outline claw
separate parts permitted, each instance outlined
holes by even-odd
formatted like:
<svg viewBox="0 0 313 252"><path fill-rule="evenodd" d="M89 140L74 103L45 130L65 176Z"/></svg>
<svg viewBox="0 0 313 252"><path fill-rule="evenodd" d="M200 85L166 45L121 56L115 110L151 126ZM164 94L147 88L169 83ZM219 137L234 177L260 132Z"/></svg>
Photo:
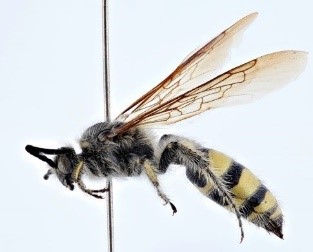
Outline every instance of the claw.
<svg viewBox="0 0 313 252"><path fill-rule="evenodd" d="M98 199L104 199L102 196L95 194L90 193L90 195Z"/></svg>
<svg viewBox="0 0 313 252"><path fill-rule="evenodd" d="M173 217L176 212L177 214L177 209L173 203L169 202L171 207L173 211Z"/></svg>
<svg viewBox="0 0 313 252"><path fill-rule="evenodd" d="M241 235L240 244L241 244L244 238L244 234L242 228L241 231Z"/></svg>

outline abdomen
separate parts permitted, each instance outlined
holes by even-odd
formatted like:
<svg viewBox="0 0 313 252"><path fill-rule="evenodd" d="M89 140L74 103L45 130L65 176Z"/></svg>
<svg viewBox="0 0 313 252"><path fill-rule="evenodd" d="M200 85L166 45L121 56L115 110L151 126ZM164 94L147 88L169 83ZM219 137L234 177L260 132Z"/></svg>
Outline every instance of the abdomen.
<svg viewBox="0 0 313 252"><path fill-rule="evenodd" d="M209 167L212 172L223 181L224 185L229 191L234 203L240 214L240 215L256 225L262 227L268 231L273 233L279 237L283 238L282 230L283 216L277 201L273 195L251 171L228 156L218 151L211 149L203 149L203 151L207 157L209 162ZM208 178L201 173L187 168L187 176L192 183L206 196L225 208L232 210L227 201L219 191L214 187Z"/></svg>

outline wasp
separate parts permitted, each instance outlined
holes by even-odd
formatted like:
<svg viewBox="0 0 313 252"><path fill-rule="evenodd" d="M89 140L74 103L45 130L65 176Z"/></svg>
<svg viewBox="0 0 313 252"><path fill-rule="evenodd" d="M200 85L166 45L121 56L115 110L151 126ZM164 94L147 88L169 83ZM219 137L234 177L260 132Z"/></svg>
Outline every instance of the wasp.
<svg viewBox="0 0 313 252"><path fill-rule="evenodd" d="M170 205L174 214L178 210L163 190L158 180L158 175L166 173L170 164L177 164L185 167L187 178L202 194L235 214L237 218L241 232L241 242L244 236L241 218L244 218L258 226L282 238L283 215L277 200L265 185L247 168L230 157L216 150L204 147L195 141L184 137L170 134L163 135L157 143L149 130L150 126L175 123L197 115L203 112L222 107L245 104L256 100L271 92L284 86L297 77L303 71L308 57L306 52L291 50L274 52L251 60L220 74L215 74L216 70L224 63L235 41L239 39L243 33L256 17L258 13L253 13L241 19L183 60L174 71L161 82L126 108L114 121L100 122L86 129L79 140L81 153L76 153L73 147L67 146L56 149L48 149L27 145L26 150L34 156L47 163L50 167L44 178L48 179L54 173L64 186L73 191L75 183L84 192L96 198L102 198L107 189L94 190L86 187L82 179L84 174L92 174L98 177L108 178L121 177L134 177L145 174L155 189L158 195L165 203ZM47 155L55 155L52 160Z"/></svg>

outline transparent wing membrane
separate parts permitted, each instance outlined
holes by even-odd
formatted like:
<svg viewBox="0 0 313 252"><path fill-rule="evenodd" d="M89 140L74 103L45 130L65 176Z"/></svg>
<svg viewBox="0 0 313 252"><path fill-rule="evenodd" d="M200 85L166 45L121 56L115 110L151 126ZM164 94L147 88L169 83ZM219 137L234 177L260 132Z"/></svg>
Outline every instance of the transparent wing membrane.
<svg viewBox="0 0 313 252"><path fill-rule="evenodd" d="M117 119L125 121L129 121L151 109L176 97L195 87L199 83L192 81L200 77L207 80L216 76L215 72L225 61L230 52L230 50L234 45L242 37L243 33L256 17L258 13L253 13L240 20L190 55L186 57L183 61L168 77L147 93L141 97L125 110L122 113Z"/></svg>
<svg viewBox="0 0 313 252"><path fill-rule="evenodd" d="M245 63L217 76L215 71L225 60L229 54L230 48L241 36L243 32L256 17L258 13L252 13L237 22L184 60L166 79L140 98L124 111L117 119L125 123L116 129L115 134L120 134L128 130L129 128L141 125L148 126L158 124L171 124L191 117L215 108L244 104L256 100L269 93L285 85L297 77L304 70L307 60L307 52L290 50L271 53L252 60Z"/></svg>
<svg viewBox="0 0 313 252"><path fill-rule="evenodd" d="M307 53L298 51L283 51L266 55L248 62L242 65L232 69L213 79L175 98L169 102L157 107L153 113L148 113L140 123L141 125L154 124L170 124L196 115L208 110L216 108L243 104L254 101L271 92L285 85L298 76L302 71L306 63Z"/></svg>

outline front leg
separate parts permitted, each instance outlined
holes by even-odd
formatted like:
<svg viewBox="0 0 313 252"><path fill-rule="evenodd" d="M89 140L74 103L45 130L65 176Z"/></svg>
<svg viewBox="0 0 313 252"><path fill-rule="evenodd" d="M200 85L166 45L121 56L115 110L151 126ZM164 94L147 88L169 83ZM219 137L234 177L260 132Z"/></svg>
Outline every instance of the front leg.
<svg viewBox="0 0 313 252"><path fill-rule="evenodd" d="M85 187L87 186L83 183L82 178L83 170L84 166L84 162L82 161L81 160L75 168L72 174L71 179L78 184L79 188L84 192L94 197L99 199L103 199L103 196L98 195L97 193L103 193L108 191L108 188L104 188L99 190L92 190Z"/></svg>
<svg viewBox="0 0 313 252"><path fill-rule="evenodd" d="M80 189L84 192L94 197L99 199L103 199L104 197L100 195L96 194L99 193L103 193L109 191L107 190L109 189L105 188L98 190L93 190L86 188L86 187L82 180L81 179L77 181L77 183Z"/></svg>
<svg viewBox="0 0 313 252"><path fill-rule="evenodd" d="M150 160L145 160L143 163L143 165L145 172L152 184L156 189L159 196L161 198L165 201L165 205L169 203L172 209L173 213L173 216L177 211L177 210L175 206L169 199L162 191L160 187L159 182L157 177L156 168Z"/></svg>

